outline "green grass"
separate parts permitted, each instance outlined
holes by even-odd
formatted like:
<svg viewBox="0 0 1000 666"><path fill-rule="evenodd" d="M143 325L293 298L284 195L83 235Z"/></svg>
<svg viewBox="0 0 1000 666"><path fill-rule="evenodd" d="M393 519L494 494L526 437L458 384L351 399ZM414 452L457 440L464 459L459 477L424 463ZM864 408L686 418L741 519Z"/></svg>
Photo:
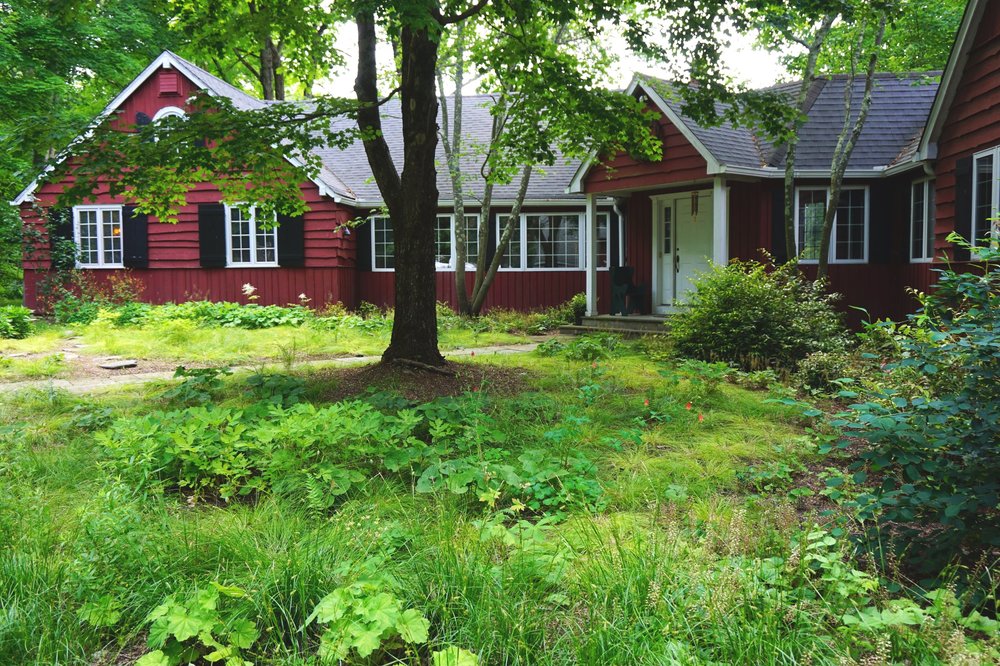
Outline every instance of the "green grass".
<svg viewBox="0 0 1000 666"><path fill-rule="evenodd" d="M107 466L94 437L94 421L140 415L168 407L156 385L82 398L51 390L20 393L0 399L0 664L108 664L121 650L134 651L144 638L144 616L169 594L214 581L246 589L249 597L232 602L262 630L249 656L256 664L316 665L317 631L305 624L316 603L331 590L372 569L392 578L405 607L418 609L431 621L430 650L456 644L477 654L481 664L839 664L873 658L880 640L887 636L892 660L937 664L959 652L970 654L989 648L980 635L954 637L955 623L886 630L881 635L847 631L839 617L852 602L834 599L819 577L800 576L789 563L773 578L766 562L800 557L793 540L808 523L787 496L759 497L740 484L738 474L754 463L810 460L814 456L795 410L766 400L769 395L725 385L715 394L691 400L691 384L666 385L655 363L628 350L597 365L531 354L465 361L526 369L529 384L524 392L490 399L487 406L511 450L554 445L551 433L572 423L570 444L594 460L609 503L597 514L576 512L537 527L500 516L471 495L421 494L392 474L375 475L342 497L334 511L317 515L290 501L262 495L255 501L189 503L183 494L132 487ZM120 604L121 616L112 627L96 629L78 620L79 607L108 594ZM218 400L228 405L248 404L247 375L235 375ZM400 651L353 663L425 663L429 650L418 656ZM305 371L306 395L318 395L325 376ZM225 331L234 340L263 340L265 331ZM580 386L597 384L596 396L581 396ZM272 344L293 332L270 331Z"/></svg>

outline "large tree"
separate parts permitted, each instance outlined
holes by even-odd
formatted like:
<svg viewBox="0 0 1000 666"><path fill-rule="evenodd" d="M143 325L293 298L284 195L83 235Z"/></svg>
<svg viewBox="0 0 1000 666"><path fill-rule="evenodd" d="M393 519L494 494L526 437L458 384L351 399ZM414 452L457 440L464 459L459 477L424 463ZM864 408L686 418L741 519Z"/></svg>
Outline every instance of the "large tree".
<svg viewBox="0 0 1000 666"><path fill-rule="evenodd" d="M100 109L164 47L174 47L167 30L167 18L156 0L91 0L69 4L52 0L20 0L16 2L0 2L0 201L7 202L35 176L49 158L81 132ZM15 298L20 287L21 227L16 210L5 205L0 206L0 298Z"/></svg>
<svg viewBox="0 0 1000 666"><path fill-rule="evenodd" d="M170 221L195 183L209 181L219 185L228 201L252 201L266 212L300 213L305 207L296 183L319 170L319 161L310 150L321 144L342 144L360 137L392 223L395 243L395 318L391 340L382 358L432 366L444 363L437 347L434 234L438 203L435 156L438 141L436 79L439 43L445 31L474 18L493 36L494 47L483 51L478 67L508 81L532 105L512 120L512 136L534 139L517 144L516 153L542 165L556 159L552 140L566 152L630 150L653 157L660 148L649 132L646 113L637 100L602 88L593 69L566 57L552 57L550 26L576 24L588 39L599 39L602 25L620 23L633 46L643 48L646 34L626 6L564 0L467 3L431 0L404 0L382 3L358 2L332 9L332 16L350 12L357 30L358 52L355 100L318 97L309 108L279 103L251 112L239 112L223 100L203 98L199 110L184 119L173 118L127 133L119 123L109 122L73 148L79 159L65 161L58 175L75 168L76 180L63 199L68 202L88 197L98 181L109 182L112 192L128 193L145 211ZM403 164L395 164L382 131L381 104L394 94L401 98ZM394 45L393 90L380 91L376 47L383 39ZM544 121L546 114L576 117L582 121L553 137L516 128ZM356 129L331 131L330 118L348 113L357 119ZM597 135L582 131L581 127L602 128ZM283 158L290 152L298 160L295 166ZM571 98L556 90L574 91Z"/></svg>

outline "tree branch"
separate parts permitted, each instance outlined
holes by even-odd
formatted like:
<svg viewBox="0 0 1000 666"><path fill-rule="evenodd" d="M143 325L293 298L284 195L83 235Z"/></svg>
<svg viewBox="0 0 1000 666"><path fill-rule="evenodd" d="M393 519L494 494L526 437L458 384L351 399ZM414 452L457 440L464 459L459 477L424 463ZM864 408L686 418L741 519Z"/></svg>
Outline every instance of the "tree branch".
<svg viewBox="0 0 1000 666"><path fill-rule="evenodd" d="M461 13L452 15L443 15L437 8L433 12L433 16L442 26L459 23L481 12L489 4L490 0L478 0L476 3Z"/></svg>
<svg viewBox="0 0 1000 666"><path fill-rule="evenodd" d="M391 201L395 204L400 192L400 177L382 132L377 89L376 36L374 15L369 11L357 15L355 19L358 31L358 72L355 84L355 92L360 104L358 111L358 125L365 134L363 142L374 176L387 203Z"/></svg>

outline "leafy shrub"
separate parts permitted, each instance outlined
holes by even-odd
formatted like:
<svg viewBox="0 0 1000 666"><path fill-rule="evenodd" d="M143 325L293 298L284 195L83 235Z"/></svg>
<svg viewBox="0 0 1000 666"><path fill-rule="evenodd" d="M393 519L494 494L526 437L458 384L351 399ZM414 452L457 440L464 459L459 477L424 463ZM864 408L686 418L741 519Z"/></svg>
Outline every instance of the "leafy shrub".
<svg viewBox="0 0 1000 666"><path fill-rule="evenodd" d="M735 260L724 266L717 266L696 280L696 289L687 307L669 319L670 334L679 353L699 359L734 363L745 369L793 367L810 353L817 351L836 351L846 345L842 316L833 308L838 296L827 293L824 285L807 280L793 263L774 268L757 262Z"/></svg>
<svg viewBox="0 0 1000 666"><path fill-rule="evenodd" d="M174 488L196 495L216 495L226 501L266 491L288 497L316 511L326 511L355 486L375 474L399 473L421 493L446 492L461 495L469 493L491 507L503 500L538 513L559 513L570 509L600 510L603 490L595 478L596 468L584 455L564 445L578 436L575 427L560 426L545 434L552 447L517 455L500 446L506 439L476 401L443 400L386 415L363 401L342 402L320 408L305 403L287 407L274 403L260 403L243 409L198 407L119 420L97 436L108 466L140 488Z"/></svg>
<svg viewBox="0 0 1000 666"><path fill-rule="evenodd" d="M859 370L854 356L848 352L844 351L825 352L819 351L811 354L800 361L795 377L795 381L798 385L807 389L828 392L834 390L839 390L840 386L834 382L839 379L850 378L856 378Z"/></svg>
<svg viewBox="0 0 1000 666"><path fill-rule="evenodd" d="M112 323L117 327L134 327L143 325L148 319L152 310L152 306L146 303L134 302L129 302L113 311Z"/></svg>
<svg viewBox="0 0 1000 666"><path fill-rule="evenodd" d="M547 340L538 346L535 351L540 355L545 356L562 355L569 359L591 362L608 359L618 354L621 346L621 337L613 334L600 333L581 336L577 337L566 343L556 339Z"/></svg>
<svg viewBox="0 0 1000 666"><path fill-rule="evenodd" d="M301 378L288 375L262 372L254 374L248 378L247 383L255 397L260 400L266 400L288 405L298 403L305 391L305 383Z"/></svg>
<svg viewBox="0 0 1000 666"><path fill-rule="evenodd" d="M229 666L252 666L251 662L243 659L243 650L251 648L260 634L254 622L232 613L223 613L219 606L222 598L244 598L248 594L240 588L223 586L213 582L211 586L182 598L172 594L146 617L149 627L148 646L155 649L136 660L136 666L175 666L198 662L202 659L209 663L222 662Z"/></svg>
<svg viewBox="0 0 1000 666"><path fill-rule="evenodd" d="M53 305L53 315L56 322L62 324L89 324L96 320L99 314L99 304L93 300L66 291Z"/></svg>
<svg viewBox="0 0 1000 666"><path fill-rule="evenodd" d="M4 306L0 308L0 338L13 339L22 339L30 335L32 314L28 308L17 306Z"/></svg>
<svg viewBox="0 0 1000 666"><path fill-rule="evenodd" d="M353 650L362 660L368 658L377 650L389 650L407 644L422 644L427 642L430 623L419 610L404 609L402 603L388 588L383 579L377 578L359 581L336 589L321 600L307 620L307 625L315 621L324 627L320 640L319 655L322 660L345 661Z"/></svg>
<svg viewBox="0 0 1000 666"><path fill-rule="evenodd" d="M977 249L985 264L984 275L943 270L935 290L921 297L921 309L909 318L909 326L895 336L902 354L900 360L889 364L883 386L859 396L849 410L832 422L848 434L869 443L854 466L857 478L864 480L867 470L879 473L879 482L854 501L861 518L876 517L917 527L933 522L949 530L933 536L942 562L957 554L961 543L976 547L1000 545L1000 515L995 511L1000 500L1000 312L1000 252L988 246ZM926 379L922 384L892 384L897 371L915 371Z"/></svg>
<svg viewBox="0 0 1000 666"><path fill-rule="evenodd" d="M174 378L183 378L182 382L164 392L163 397L170 401L182 404L204 404L210 401L215 393L219 391L223 386L222 376L231 374L230 367L215 368L189 369L184 366L180 366L175 370Z"/></svg>

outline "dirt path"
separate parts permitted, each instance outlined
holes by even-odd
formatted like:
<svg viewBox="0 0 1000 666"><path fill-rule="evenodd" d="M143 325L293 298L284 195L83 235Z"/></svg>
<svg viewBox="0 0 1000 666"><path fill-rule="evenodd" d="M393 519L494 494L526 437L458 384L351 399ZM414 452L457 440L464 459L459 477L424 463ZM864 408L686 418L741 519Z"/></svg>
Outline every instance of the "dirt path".
<svg viewBox="0 0 1000 666"><path fill-rule="evenodd" d="M142 372L133 367L128 373L112 374L107 376L23 381L0 383L0 394L29 389L40 389L55 388L78 394L171 379L174 374L173 370L164 371ZM530 352L537 347L538 343L502 345L451 350L442 352L446 358L516 354ZM296 367L309 366L348 366L374 363L380 360L380 356L359 356L309 360L296 363ZM234 371L252 371L261 369L261 365L233 367ZM270 369L281 368L280 364L269 363L263 367ZM116 373L120 371L108 371Z"/></svg>

